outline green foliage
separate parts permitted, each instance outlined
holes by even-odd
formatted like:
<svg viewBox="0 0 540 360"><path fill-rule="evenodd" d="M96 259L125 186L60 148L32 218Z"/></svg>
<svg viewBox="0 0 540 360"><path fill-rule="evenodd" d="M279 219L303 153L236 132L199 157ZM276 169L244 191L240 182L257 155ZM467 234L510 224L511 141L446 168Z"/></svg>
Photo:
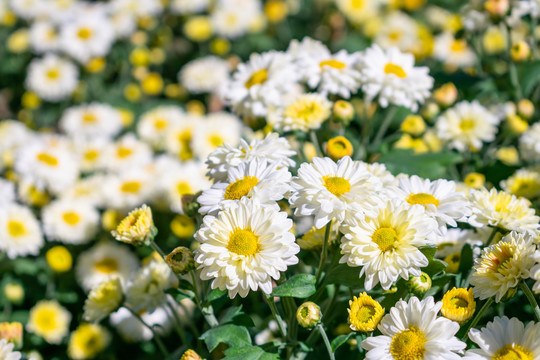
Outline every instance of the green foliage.
<svg viewBox="0 0 540 360"><path fill-rule="evenodd" d="M316 280L314 275L308 274L298 274L293 276L286 281L282 284L278 286L273 289L272 295L282 297L284 296L298 298L306 298L314 294L316 290L315 283Z"/></svg>

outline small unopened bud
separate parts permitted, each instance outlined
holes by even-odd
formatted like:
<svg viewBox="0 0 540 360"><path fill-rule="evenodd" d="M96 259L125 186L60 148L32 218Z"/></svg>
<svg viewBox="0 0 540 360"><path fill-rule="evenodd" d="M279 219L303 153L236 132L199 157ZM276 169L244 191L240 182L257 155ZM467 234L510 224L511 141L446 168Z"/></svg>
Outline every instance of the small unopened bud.
<svg viewBox="0 0 540 360"><path fill-rule="evenodd" d="M511 146L509 147L504 147L500 148L496 151L495 156L498 160L505 164L510 166L514 166L518 164L519 162L519 154L516 148Z"/></svg>
<svg viewBox="0 0 540 360"><path fill-rule="evenodd" d="M312 302L305 302L298 308L297 313L297 320L300 326L307 328L312 328L317 325L320 321L322 317L321 311L319 306Z"/></svg>
<svg viewBox="0 0 540 360"><path fill-rule="evenodd" d="M11 303L16 304L20 304L24 300L25 294L24 287L20 284L16 282L9 282L4 286L3 290L5 298Z"/></svg>
<svg viewBox="0 0 540 360"><path fill-rule="evenodd" d="M494 18L500 18L504 16L508 11L510 6L509 1L510 0L488 0L484 3L484 7L487 12Z"/></svg>
<svg viewBox="0 0 540 360"><path fill-rule="evenodd" d="M188 248L184 247L177 247L169 254L165 258L166 262L175 273L180 274L185 274L195 268L195 264L193 254Z"/></svg>
<svg viewBox="0 0 540 360"><path fill-rule="evenodd" d="M420 276L410 276L408 281L407 284L410 290L415 293L418 294L422 294L426 292L431 288L432 282L430 277L426 273L422 272Z"/></svg>
<svg viewBox="0 0 540 360"><path fill-rule="evenodd" d="M189 349L184 353L180 359L181 360L202 360L202 358L193 350Z"/></svg>
<svg viewBox="0 0 540 360"><path fill-rule="evenodd" d="M182 207L183 214L193 218L197 216L199 208L200 208L200 204L196 201L198 197L202 192L199 192L195 194L190 194L182 195L181 199Z"/></svg>
<svg viewBox="0 0 540 360"><path fill-rule="evenodd" d="M150 245L157 233L157 229L154 225L151 209L146 205L142 205L142 206L131 211L126 218L122 220L115 230L110 233L119 241L137 246L146 245Z"/></svg>
<svg viewBox="0 0 540 360"><path fill-rule="evenodd" d="M21 322L2 322L0 325L0 339L5 339L9 342L14 344L16 348L19 348L22 344L23 332L23 328Z"/></svg>
<svg viewBox="0 0 540 360"><path fill-rule="evenodd" d="M465 176L464 181L465 185L471 188L475 189L479 189L483 187L486 179L484 174L475 172L471 172L473 173L469 173Z"/></svg>
<svg viewBox="0 0 540 360"><path fill-rule="evenodd" d="M334 103L333 109L333 113L335 121L348 125L352 120L354 118L355 112L353 105L349 101L339 100Z"/></svg>
<svg viewBox="0 0 540 360"><path fill-rule="evenodd" d="M432 102L428 102L422 107L421 111L421 115L424 119L429 120L433 119L435 117L440 113L440 109L438 105L436 103Z"/></svg>
<svg viewBox="0 0 540 360"><path fill-rule="evenodd" d="M448 107L455 103L458 96L458 92L456 86L452 83L446 83L433 92L433 97L439 106Z"/></svg>
<svg viewBox="0 0 540 360"><path fill-rule="evenodd" d="M528 123L524 120L518 115L511 115L506 118L506 123L510 131L515 134L521 134L527 130L528 128Z"/></svg>
<svg viewBox="0 0 540 360"><path fill-rule="evenodd" d="M512 46L510 50L511 56L513 61L517 62L521 62L526 60L530 57L531 51L529 46L526 41L521 40L514 44Z"/></svg>
<svg viewBox="0 0 540 360"><path fill-rule="evenodd" d="M425 131L426 125L422 117L417 115L410 115L405 118L400 127L402 132L410 134L414 136L419 136Z"/></svg>
<svg viewBox="0 0 540 360"><path fill-rule="evenodd" d="M332 138L328 141L326 145L326 149L327 155L335 161L339 160L345 156L351 156L354 150L352 145L349 140L342 136L339 136Z"/></svg>
<svg viewBox="0 0 540 360"><path fill-rule="evenodd" d="M535 110L534 104L529 100L527 99L523 99L518 102L517 106L517 110L519 115L526 119L530 119L534 114Z"/></svg>

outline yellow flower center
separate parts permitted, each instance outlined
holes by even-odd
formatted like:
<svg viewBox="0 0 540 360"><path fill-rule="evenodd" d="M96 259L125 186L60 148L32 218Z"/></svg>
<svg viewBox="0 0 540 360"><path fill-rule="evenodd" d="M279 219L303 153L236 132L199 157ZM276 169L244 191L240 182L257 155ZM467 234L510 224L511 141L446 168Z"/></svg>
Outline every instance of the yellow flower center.
<svg viewBox="0 0 540 360"><path fill-rule="evenodd" d="M372 317L376 314L376 310L374 306L365 304L367 305L365 305L361 306L358 310L355 315L357 320L361 323L365 323L371 320Z"/></svg>
<svg viewBox="0 0 540 360"><path fill-rule="evenodd" d="M107 274L109 274L117 271L119 267L118 263L115 259L107 257L102 259L94 264L94 269L100 272Z"/></svg>
<svg viewBox="0 0 540 360"><path fill-rule="evenodd" d="M46 73L46 77L51 80L55 80L59 78L60 74L60 72L58 68L50 68Z"/></svg>
<svg viewBox="0 0 540 360"><path fill-rule="evenodd" d="M82 28L80 28L77 33L78 38L82 39L83 40L87 40L92 36L93 32L90 28L84 27Z"/></svg>
<svg viewBox="0 0 540 360"><path fill-rule="evenodd" d="M154 125L155 129L160 130L162 130L166 128L168 124L167 120L162 118L159 118L154 121Z"/></svg>
<svg viewBox="0 0 540 360"><path fill-rule="evenodd" d="M337 60L331 59L329 60L325 60L320 62L319 65L322 70L325 66L328 66L337 69L342 69L346 67L346 64Z"/></svg>
<svg viewBox="0 0 540 360"><path fill-rule="evenodd" d="M135 181L129 181L122 184L121 189L122 192L135 194L136 193L140 190L141 185L139 182Z"/></svg>
<svg viewBox="0 0 540 360"><path fill-rule="evenodd" d="M92 162L96 160L99 155L99 153L97 150L91 149L92 150L88 150L84 155L84 159L90 162Z"/></svg>
<svg viewBox="0 0 540 360"><path fill-rule="evenodd" d="M467 308L469 304L467 300L462 298L458 296L454 296L456 297L452 297L449 302L449 306L456 309L463 308Z"/></svg>
<svg viewBox="0 0 540 360"><path fill-rule="evenodd" d="M461 121L460 120L459 127L462 131L467 132L471 130L475 127L475 123L473 120L467 119L465 119Z"/></svg>
<svg viewBox="0 0 540 360"><path fill-rule="evenodd" d="M53 310L49 309L44 309L39 311L36 315L35 323L38 328L43 331L50 331L55 329L56 327L56 314Z"/></svg>
<svg viewBox="0 0 540 360"><path fill-rule="evenodd" d="M422 331L413 326L408 329L401 331L393 336L390 345L390 352L395 360L420 360L424 358L426 338Z"/></svg>
<svg viewBox="0 0 540 360"><path fill-rule="evenodd" d="M245 196L249 194L249 193L259 182L258 178L253 176L246 176L241 179L234 182L227 186L224 196L224 199L229 200L238 200Z"/></svg>
<svg viewBox="0 0 540 360"><path fill-rule="evenodd" d="M209 143L213 146L216 147L223 145L223 138L218 134L211 134L208 138Z"/></svg>
<svg viewBox="0 0 540 360"><path fill-rule="evenodd" d="M465 40L461 39L462 40L457 39L453 41L450 47L451 51L454 52L462 52L466 50L467 46L467 44Z"/></svg>
<svg viewBox="0 0 540 360"><path fill-rule="evenodd" d="M397 240L397 235L396 231L392 228L387 227L383 227L378 229L373 233L372 238L373 242L378 245L379 249L383 252L385 252L394 248L394 245Z"/></svg>
<svg viewBox="0 0 540 360"><path fill-rule="evenodd" d="M402 67L396 64L392 63L387 63L384 68L384 72L387 74L392 74L400 78L404 78L407 77L407 74Z"/></svg>
<svg viewBox="0 0 540 360"><path fill-rule="evenodd" d="M326 116L324 110L318 102L311 100L306 100L302 99L302 100L295 102L288 106L286 108L284 112L285 117L296 119L308 124L314 121L320 121L322 116Z"/></svg>
<svg viewBox="0 0 540 360"><path fill-rule="evenodd" d="M96 118L95 114L87 112L88 113L84 113L82 117L83 123L89 124L98 122L97 121L97 116Z"/></svg>
<svg viewBox="0 0 540 360"><path fill-rule="evenodd" d="M37 155L37 159L43 163L44 163L49 166L57 166L58 164L59 163L57 158L47 153L43 152Z"/></svg>
<svg viewBox="0 0 540 360"><path fill-rule="evenodd" d="M438 199L436 199L433 195L425 193L417 193L415 194L410 194L408 198L406 200L409 204L414 205L416 204L423 205L426 209L428 204L431 204L436 206L434 207L438 207L439 203Z"/></svg>
<svg viewBox="0 0 540 360"><path fill-rule="evenodd" d="M190 184L184 181L179 181L181 182L178 182L176 187L177 189L178 194L182 195L186 194L190 194L193 193Z"/></svg>
<svg viewBox="0 0 540 360"><path fill-rule="evenodd" d="M267 81L268 75L268 73L266 69L260 69L252 74L245 84L245 87L249 89L250 88L255 85L262 84Z"/></svg>
<svg viewBox="0 0 540 360"><path fill-rule="evenodd" d="M76 225L80 221L80 217L76 212L70 211L69 212L65 212L63 215L63 220L68 224L72 226Z"/></svg>
<svg viewBox="0 0 540 360"><path fill-rule="evenodd" d="M327 190L337 197L341 197L344 194L350 191L351 186L349 180L342 177L334 176L335 177L329 176L325 176L321 179L323 179L324 185Z"/></svg>
<svg viewBox="0 0 540 360"><path fill-rule="evenodd" d="M22 236L26 234L26 229L23 223L19 221L15 220L12 220L8 221L7 226L8 232L11 237L18 237Z"/></svg>
<svg viewBox="0 0 540 360"><path fill-rule="evenodd" d="M253 233L253 231L249 228L244 229L237 229L230 233L229 240L227 247L229 251L238 255L242 255L249 256L254 255L260 250L258 240L259 237Z"/></svg>
<svg viewBox="0 0 540 360"><path fill-rule="evenodd" d="M364 6L365 1L363 0L351 0L351 7L354 9L362 9Z"/></svg>
<svg viewBox="0 0 540 360"><path fill-rule="evenodd" d="M533 354L528 350L519 345L515 344L507 344L500 349L492 356L492 360L533 360Z"/></svg>
<svg viewBox="0 0 540 360"><path fill-rule="evenodd" d="M117 157L123 159L129 157L133 152L134 151L130 148L121 146L117 150Z"/></svg>
<svg viewBox="0 0 540 360"><path fill-rule="evenodd" d="M390 32L388 36L392 41L397 42L400 38L401 40L402 35L403 35L401 31L397 30L394 30Z"/></svg>

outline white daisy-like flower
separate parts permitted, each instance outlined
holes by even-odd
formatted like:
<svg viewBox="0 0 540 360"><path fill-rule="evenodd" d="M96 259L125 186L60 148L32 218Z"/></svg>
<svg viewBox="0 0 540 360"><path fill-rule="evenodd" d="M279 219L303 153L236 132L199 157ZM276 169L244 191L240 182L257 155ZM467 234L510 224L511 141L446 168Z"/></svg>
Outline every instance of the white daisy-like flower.
<svg viewBox="0 0 540 360"><path fill-rule="evenodd" d="M111 24L114 30L115 36L118 39L123 39L127 38L135 32L137 28L136 16L132 14L121 11L113 11L109 18Z"/></svg>
<svg viewBox="0 0 540 360"><path fill-rule="evenodd" d="M81 200L65 199L53 201L42 209L42 216L43 226L45 234L50 241L58 241L73 244L82 244L91 240L99 229L100 224L99 222L100 218L99 213L92 204L86 202Z"/></svg>
<svg viewBox="0 0 540 360"><path fill-rule="evenodd" d="M47 342L51 344L60 344L65 336L69 333L69 329L72 316L70 312L55 300L40 300L29 310L29 317L26 326L26 330L41 337Z"/></svg>
<svg viewBox="0 0 540 360"><path fill-rule="evenodd" d="M384 0L356 1L358 0L334 0L338 8L342 14L346 16L348 20L357 25L361 25L373 18L378 16L381 9L385 2Z"/></svg>
<svg viewBox="0 0 540 360"><path fill-rule="evenodd" d="M539 230L540 217L535 215L535 211L528 200L514 196L503 191L498 191L494 188L489 191L484 188L480 190L473 190L469 192L469 198L473 215L469 220L472 225L477 227L486 226L499 227L506 230L513 230L523 232L528 232L534 234Z"/></svg>
<svg viewBox="0 0 540 360"><path fill-rule="evenodd" d="M128 286L126 293L126 302L136 311L146 310L151 313L158 307L166 305L167 297L165 291L173 287L177 287L179 282L171 270L168 264L162 261L151 261L150 263L139 270L133 277Z"/></svg>
<svg viewBox="0 0 540 360"><path fill-rule="evenodd" d="M270 294L272 290L272 279L278 280L287 267L298 262L296 255L300 250L299 246L295 243L295 235L289 231L293 224L285 212L280 212L271 207L264 207L254 201L243 199L230 207L218 213L217 218L209 215L203 218L203 224L194 237L201 243L200 247L196 250L195 259L201 272L201 280L212 280L211 288L218 288L222 290L228 290L229 297L233 298L238 294L242 297L246 297L250 290L255 291L260 288L265 294Z"/></svg>
<svg viewBox="0 0 540 360"><path fill-rule="evenodd" d="M104 159L105 149L111 146L111 140L106 138L98 137L97 138L87 139L78 139L73 141L74 151L78 157L78 159L81 171L85 173L89 173L103 169L104 165L106 161Z"/></svg>
<svg viewBox="0 0 540 360"><path fill-rule="evenodd" d="M159 0L147 0L143 1L137 0L112 0L110 3L111 9L116 13L121 12L128 13L134 15L138 17L142 17L155 16L159 14L163 11L163 3Z"/></svg>
<svg viewBox="0 0 540 360"><path fill-rule="evenodd" d="M45 13L46 2L43 0L10 0L9 5L10 9L18 16L22 18L27 20L31 20Z"/></svg>
<svg viewBox="0 0 540 360"><path fill-rule="evenodd" d="M266 160L269 162L277 162L277 166L284 167L290 167L295 165L295 161L291 159L296 153L292 148L287 138L281 137L276 133L270 133L263 139L254 139L249 143L241 138L238 148L226 143L208 155L206 162L208 169L208 176L218 182L226 182L229 168L239 166L242 162L247 162L253 159Z"/></svg>
<svg viewBox="0 0 540 360"><path fill-rule="evenodd" d="M536 260L536 265L533 266L530 271L530 275L531 279L536 280L535 284L533 286L532 290L536 293L540 293L540 249L535 252L534 256L535 262Z"/></svg>
<svg viewBox="0 0 540 360"><path fill-rule="evenodd" d="M388 188L392 187L397 186L398 182L397 178L389 171L387 169L385 165L381 163L372 163L370 164L366 164L368 171L380 179L383 185L383 188Z"/></svg>
<svg viewBox="0 0 540 360"><path fill-rule="evenodd" d="M214 56L207 56L207 57L195 59L183 66L178 75L179 83L185 87L189 92L195 94L215 92L219 89L222 84L228 81L229 77L229 65L227 61Z"/></svg>
<svg viewBox="0 0 540 360"><path fill-rule="evenodd" d="M164 149L167 135L178 123L182 122L182 119L186 116L181 107L170 105L166 106L159 106L142 114L137 124L137 133L140 138L148 143L158 150Z"/></svg>
<svg viewBox="0 0 540 360"><path fill-rule="evenodd" d="M417 22L412 17L401 11L394 11L385 17L376 34L373 41L384 49L388 49L396 46L400 51L405 52L418 53L422 43L419 37L420 28Z"/></svg>
<svg viewBox="0 0 540 360"><path fill-rule="evenodd" d="M324 96L318 93L310 93L308 94L302 94L290 100L282 107L269 110L267 121L273 128L279 131L288 131L297 130L304 131L315 130L320 128L323 122L330 118L332 111L332 103Z"/></svg>
<svg viewBox="0 0 540 360"><path fill-rule="evenodd" d="M210 4L210 0L172 0L169 5L171 12L182 15L198 13L202 12L208 8Z"/></svg>
<svg viewBox="0 0 540 360"><path fill-rule="evenodd" d="M277 107L282 105L283 95L293 91L298 78L297 71L290 56L280 52L273 51L261 54L252 54L248 62L240 64L229 82L225 85L225 89L222 93L225 101L230 104L234 112L239 115L245 117L265 117L267 114L268 107Z"/></svg>
<svg viewBox="0 0 540 360"><path fill-rule="evenodd" d="M457 191L455 182L442 179L431 181L414 175L409 177L405 176L399 179L399 184L396 190L398 196L411 206L419 205L424 207L427 215L433 218L438 222L440 235L444 235L448 226L457 227L456 221L465 221L467 217L471 215L471 210L464 192Z"/></svg>
<svg viewBox="0 0 540 360"><path fill-rule="evenodd" d="M440 115L436 121L435 129L438 137L442 140L448 142L448 146L461 152L471 150L479 150L483 146L482 142L492 142L495 138L500 120L477 101L470 102L464 101L457 104Z"/></svg>
<svg viewBox="0 0 540 360"><path fill-rule="evenodd" d="M417 297L413 297L407 302L400 300L381 321L378 328L383 335L369 337L360 344L367 351L366 360L401 360L426 359L457 360L461 359L460 355L467 345L455 336L460 328L458 323L437 315L443 304L439 302L435 303L433 297L431 296L421 301Z"/></svg>
<svg viewBox="0 0 540 360"><path fill-rule="evenodd" d="M41 98L48 101L55 102L68 98L73 94L77 87L79 79L79 72L76 66L71 62L61 58L53 54L46 54L42 59L37 58L32 60L27 69L27 75L25 85L27 89L34 92Z"/></svg>
<svg viewBox="0 0 540 360"><path fill-rule="evenodd" d="M69 108L63 113L59 123L60 128L67 134L72 137L77 139L84 138L94 138L98 137L111 138L117 135L122 129L122 117L120 112L112 106L103 103L90 103Z"/></svg>
<svg viewBox="0 0 540 360"><path fill-rule="evenodd" d="M139 266L139 260L126 246L110 241L107 242L100 242L88 250L80 254L75 269L76 278L83 288L88 291L102 282L112 277L118 277L124 286L131 277L137 270Z"/></svg>
<svg viewBox="0 0 540 360"><path fill-rule="evenodd" d="M14 202L16 197L15 189L15 185L13 182L0 178L0 199L2 199L2 203L0 203L0 208L5 207L10 204Z"/></svg>
<svg viewBox="0 0 540 360"><path fill-rule="evenodd" d="M186 161L194 158L192 142L196 127L198 123L205 120L200 115L188 114L172 122L169 130L165 134L165 150L170 154L177 157L181 160Z"/></svg>
<svg viewBox="0 0 540 360"><path fill-rule="evenodd" d="M497 316L484 327L480 330L476 329L471 329L469 333L469 338L480 348L467 350L463 359L470 360L508 359L533 360L540 358L540 342L537 341L540 337L540 323L529 322L526 326L518 318L499 317Z"/></svg>
<svg viewBox="0 0 540 360"><path fill-rule="evenodd" d="M435 40L433 52L433 56L450 68L465 68L474 66L476 61L476 56L474 52L467 43L466 39L456 39L452 33L448 32L444 32L436 37Z"/></svg>
<svg viewBox="0 0 540 360"><path fill-rule="evenodd" d="M429 74L429 69L426 67L415 67L415 60L412 54L403 53L395 47L385 50L377 45L374 45L364 51L361 56L357 66L361 73L362 90L371 99L375 99L378 95L378 102L382 107L386 107L390 104L406 107L413 111L417 111L418 105L423 103L430 95L430 91L433 86L434 80Z"/></svg>
<svg viewBox="0 0 540 360"><path fill-rule="evenodd" d="M57 51L59 47L59 36L58 31L54 24L50 22L46 21L37 21L30 26L29 35L30 41L30 45L35 53L41 54L44 53Z"/></svg>
<svg viewBox="0 0 540 360"><path fill-rule="evenodd" d="M105 202L103 188L104 181L106 181L106 175L99 173L94 174L80 179L70 187L64 189L59 195L59 199L70 199L82 201L92 205L97 208L103 208Z"/></svg>
<svg viewBox="0 0 540 360"><path fill-rule="evenodd" d="M25 125L21 122L16 120L0 120L0 152L5 156L10 152L14 152L19 148L33 142L35 134Z"/></svg>
<svg viewBox="0 0 540 360"><path fill-rule="evenodd" d="M462 249L465 244L469 244L473 249L473 255L479 256L481 251L481 247L484 243L483 240L483 234L478 234L473 230L456 228L454 229L448 229L444 236L438 237L436 244L437 248L436 257L443 259L454 254L460 256Z"/></svg>
<svg viewBox="0 0 540 360"><path fill-rule="evenodd" d="M420 276L422 267L428 266L428 259L418 248L434 244L431 237L436 228L436 222L426 214L422 207L409 207L400 201L389 201L380 208L375 216L367 216L353 225L345 224L342 229L344 235L341 246L342 257L339 263L347 263L350 267L362 266L360 277L365 274L364 288L369 291L379 283L387 291L399 277L407 280L410 275Z"/></svg>
<svg viewBox="0 0 540 360"><path fill-rule="evenodd" d="M519 152L521 157L526 161L535 163L540 161L540 123L534 123L520 136L519 141Z"/></svg>
<svg viewBox="0 0 540 360"><path fill-rule="evenodd" d="M112 277L100 283L91 290L84 304L83 320L91 322L98 322L119 308L123 301L122 285L119 279L115 277Z"/></svg>
<svg viewBox="0 0 540 360"><path fill-rule="evenodd" d="M215 183L210 189L206 190L199 196L197 200L201 205L199 212L202 214L209 214L214 215L219 211L226 208L245 197L256 200L263 205L268 206L272 206L279 210L279 206L276 201L280 201L290 189L290 183L291 175L287 168L277 168L276 163L270 163L255 159L235 167L229 169L228 181Z"/></svg>
<svg viewBox="0 0 540 360"><path fill-rule="evenodd" d="M254 21L256 19L262 15L260 2L255 0L218 0L216 5L212 10L210 17L213 29L217 35L229 38L237 38L247 33Z"/></svg>
<svg viewBox="0 0 540 360"><path fill-rule="evenodd" d="M7 341L7 339L0 339L0 359L5 360L20 360L22 356L21 352L15 351L14 350L14 344Z"/></svg>
<svg viewBox="0 0 540 360"><path fill-rule="evenodd" d="M231 114L223 112L209 114L206 119L197 123L193 134L192 147L194 155L200 159L206 159L209 154L214 151L217 147L227 143L236 147L240 140L243 127L242 122L235 116Z"/></svg>
<svg viewBox="0 0 540 360"><path fill-rule="evenodd" d="M108 144L104 151L102 159L103 161L103 167L113 172L121 172L130 169L139 168L150 163L151 162L153 153L150 147L145 143L139 140L131 133L130 133L123 136L113 143Z"/></svg>
<svg viewBox="0 0 540 360"><path fill-rule="evenodd" d="M127 170L119 174L107 176L104 184L103 192L106 204L111 208L128 211L150 200L157 189L151 172L143 168L136 168L131 170Z"/></svg>
<svg viewBox="0 0 540 360"><path fill-rule="evenodd" d="M13 203L6 206L0 207L0 251L5 252L10 259L31 255L37 255L44 244L43 236L38 221L29 208Z"/></svg>
<svg viewBox="0 0 540 360"><path fill-rule="evenodd" d="M313 164L304 163L300 166L297 177L293 178L292 185L294 193L289 197L290 206L295 209L295 215L315 216L314 226L319 229L335 218L339 224L345 221L354 221L355 217L361 218L367 213L373 214L373 208L379 201L378 197L373 195L382 188L380 180L368 171L365 164L358 161L354 161L349 157L344 157L336 163L328 158L313 158Z"/></svg>
<svg viewBox="0 0 540 360"><path fill-rule="evenodd" d="M309 37L305 37L300 41L296 39L292 39L287 50L287 53L292 56L292 60L296 61L303 57L308 57L315 56L320 53L329 52L328 48L320 41L313 39Z"/></svg>

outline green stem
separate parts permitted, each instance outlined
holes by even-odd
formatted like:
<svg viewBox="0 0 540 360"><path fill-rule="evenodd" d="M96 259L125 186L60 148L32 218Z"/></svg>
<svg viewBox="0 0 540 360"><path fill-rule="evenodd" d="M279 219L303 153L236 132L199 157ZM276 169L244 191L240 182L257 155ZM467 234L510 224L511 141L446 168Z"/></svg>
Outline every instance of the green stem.
<svg viewBox="0 0 540 360"><path fill-rule="evenodd" d="M169 359L170 355L167 349L159 336L155 331L152 326L151 326L144 321L141 316L134 311L131 307L125 306L125 308L129 310L133 316L137 318L142 324L152 332L153 336L153 338L156 344L165 358L165 359Z"/></svg>
<svg viewBox="0 0 540 360"><path fill-rule="evenodd" d="M533 52L533 56L534 60L537 60L539 56L538 49L538 41L536 33L536 31L535 31L538 24L538 20L536 17L532 16L532 30L531 32L533 40L533 44L532 48Z"/></svg>
<svg viewBox="0 0 540 360"><path fill-rule="evenodd" d="M538 303L536 300L534 295L524 280L519 285L521 289L527 298L531 305L533 309L534 314L537 321L540 322L540 308Z"/></svg>
<svg viewBox="0 0 540 360"><path fill-rule="evenodd" d="M515 63L512 59L511 54L512 41L511 36L511 29L507 24L506 28L507 42L507 48L510 80L513 87L515 91L516 100L522 99L522 93L517 72L517 68Z"/></svg>
<svg viewBox="0 0 540 360"><path fill-rule="evenodd" d="M493 241L498 231L498 229L496 226L491 233L486 243L485 247L489 247Z"/></svg>
<svg viewBox="0 0 540 360"><path fill-rule="evenodd" d="M340 284L336 284L335 286L334 293L331 300L330 301L325 307L323 311L323 314L325 314L329 311L328 310L332 309L339 295L340 286L341 286Z"/></svg>
<svg viewBox="0 0 540 360"><path fill-rule="evenodd" d="M315 148L318 157L324 157L321 146L320 145L317 136L316 132L313 130L311 130L310 133L310 138Z"/></svg>
<svg viewBox="0 0 540 360"><path fill-rule="evenodd" d="M206 321L212 328L218 326L219 323L214 314L211 306L203 306L199 294L198 284L196 275L193 269L190 273L194 290L195 301Z"/></svg>
<svg viewBox="0 0 540 360"><path fill-rule="evenodd" d="M477 313L473 319L469 324L464 334L463 333L462 341L466 341L469 332L471 328L474 328L478 323L483 314L492 304L494 300L492 296L491 298L490 298L486 301L482 307Z"/></svg>
<svg viewBox="0 0 540 360"><path fill-rule="evenodd" d="M267 302L274 317L277 323L283 338L286 339L287 337L287 332L285 324L281 316L278 311L273 298L272 295L266 295Z"/></svg>
<svg viewBox="0 0 540 360"><path fill-rule="evenodd" d="M183 344L188 345L184 330L183 331L182 325L177 313L172 304L168 301L167 300L167 304L169 308L174 319L174 325L175 329L181 340Z"/></svg>
<svg viewBox="0 0 540 360"><path fill-rule="evenodd" d="M387 113L381 124L381 125L374 139L374 146L378 146L383 138L392 122L393 119L397 111L397 107L391 107L387 112Z"/></svg>
<svg viewBox="0 0 540 360"><path fill-rule="evenodd" d="M326 260L328 244L332 226L334 221L334 219L332 219L326 226L325 232L325 236L321 253L320 263L319 264L316 275L316 283L318 283L322 274L322 270L324 266Z"/></svg>
<svg viewBox="0 0 540 360"><path fill-rule="evenodd" d="M322 337L326 348L330 359L333 360L335 360L335 357L333 353L332 348L326 333L322 325L322 324L317 325L317 326Z"/></svg>

